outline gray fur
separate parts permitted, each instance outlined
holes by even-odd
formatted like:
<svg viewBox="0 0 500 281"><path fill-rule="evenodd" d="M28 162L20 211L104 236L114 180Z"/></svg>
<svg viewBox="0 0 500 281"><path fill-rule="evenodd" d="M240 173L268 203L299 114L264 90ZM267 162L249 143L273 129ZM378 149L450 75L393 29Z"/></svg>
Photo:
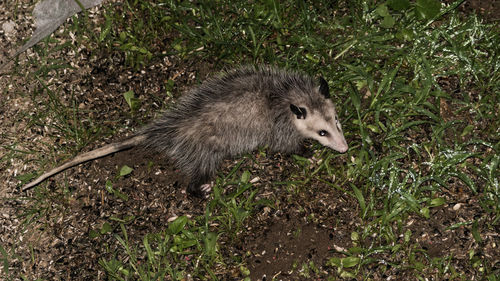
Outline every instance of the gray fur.
<svg viewBox="0 0 500 281"><path fill-rule="evenodd" d="M300 73L265 67L245 67L226 72L217 77L209 79L183 96L173 108L138 132L135 138L141 137L136 144L148 150L156 151L172 159L177 167L190 178L189 193L201 196L199 186L213 177L222 160L252 151L258 147L267 145L272 152L292 153L298 151L304 139L315 135L318 129L311 123L300 123L301 132L296 123L306 121L325 124L325 122L334 123L337 119L334 106L325 96L328 91L328 85L322 82L321 87L311 78ZM339 124L328 127L339 144L325 144L341 152L348 150ZM291 105L296 105L308 112L305 118L300 118L291 111ZM317 122L312 118L320 118L322 122ZM71 163L79 164L74 159Z"/></svg>

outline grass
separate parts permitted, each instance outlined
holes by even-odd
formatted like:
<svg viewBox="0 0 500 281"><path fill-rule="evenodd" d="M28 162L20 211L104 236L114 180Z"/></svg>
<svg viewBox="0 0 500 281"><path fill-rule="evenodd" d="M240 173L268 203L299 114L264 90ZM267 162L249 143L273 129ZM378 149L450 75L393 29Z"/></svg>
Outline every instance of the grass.
<svg viewBox="0 0 500 281"><path fill-rule="evenodd" d="M458 15L456 8L463 0L444 7L433 1L350 1L342 2L264 1L251 5L244 1L134 1L104 6L103 20L94 27L85 15L75 18L66 30L74 32L78 43L86 46L98 57L122 57L129 70L139 71L172 54L182 59L213 63L216 68L241 64L274 64L325 77L330 84L350 147L345 156L316 146L321 163L312 165L306 158L295 156L296 171L287 182L272 183L286 188L294 195L318 183L324 183L351 196L359 206L353 206L360 222L351 234L352 247L333 252L325 264L308 263L299 265L304 279L322 276L318 267L327 268L330 280L354 278L361 280L373 280L377 273L393 270L409 272L419 280L428 278L457 280L476 279L498 280L498 265L477 250L484 246L486 233L498 230L500 215L499 163L500 159L500 73L499 69L500 43L498 28L472 15L465 17ZM112 235L122 248L110 254L114 257L99 262L109 280L184 280L188 275L205 280L224 279L224 273L235 269L241 279L248 278L249 270L243 256L227 256L232 244L220 241L237 242L262 206L277 208L287 203L260 199L258 190L251 181L252 175L240 162L230 173L217 178L213 194L202 216L190 218L183 216L168 224L162 232L146 234L140 243L130 241L127 232L128 220L113 220L93 232L94 237ZM65 141L63 145L48 149L52 144L44 144L29 153L36 155L40 151L51 151L51 157L35 159L40 167L63 154L70 155L105 135L112 135L114 126L86 117L89 113L78 111L78 96L64 94L49 83L51 77L71 68L65 60L56 56L59 49L76 47L66 42L67 32L48 39L33 49L43 61L29 61L27 65L34 69L26 75L27 82L35 84L33 92L20 94L31 96L37 113L28 117L30 128L47 127L49 134ZM453 253L435 258L417 242L418 235L409 224L415 220L431 221L435 209L460 203L457 196L462 193L477 199L478 214L468 221L454 221L442 227L449 229L467 228L475 246L468 253L468 264L457 269ZM47 192L37 191L36 204L24 212L26 227L51 210ZM5 267L13 250L0 247ZM222 192L227 185L236 186L230 193ZM26 157L12 151L9 157ZM20 178L26 181L35 175L24 175ZM2 273L12 279L8 269ZM22 65L15 68L21 74ZM118 121L124 115L114 115Z"/></svg>

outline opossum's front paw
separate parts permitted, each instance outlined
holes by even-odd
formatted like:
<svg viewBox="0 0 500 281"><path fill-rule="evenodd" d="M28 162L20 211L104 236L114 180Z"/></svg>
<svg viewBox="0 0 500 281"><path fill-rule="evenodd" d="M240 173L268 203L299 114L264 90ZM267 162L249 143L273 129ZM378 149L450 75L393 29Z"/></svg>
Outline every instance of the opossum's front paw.
<svg viewBox="0 0 500 281"><path fill-rule="evenodd" d="M212 184L210 183L200 185L196 183L190 183L187 189L188 194L189 194L195 197L200 198L207 199L210 195L212 188Z"/></svg>
<svg viewBox="0 0 500 281"><path fill-rule="evenodd" d="M303 144L302 144L296 153L296 154L305 158L311 158L314 154L315 153L314 150L312 150L310 146L306 146Z"/></svg>
<svg viewBox="0 0 500 281"><path fill-rule="evenodd" d="M200 190L207 195L209 195L210 192L211 194L212 188L212 184L210 183L206 183L208 184L204 184L199 187Z"/></svg>

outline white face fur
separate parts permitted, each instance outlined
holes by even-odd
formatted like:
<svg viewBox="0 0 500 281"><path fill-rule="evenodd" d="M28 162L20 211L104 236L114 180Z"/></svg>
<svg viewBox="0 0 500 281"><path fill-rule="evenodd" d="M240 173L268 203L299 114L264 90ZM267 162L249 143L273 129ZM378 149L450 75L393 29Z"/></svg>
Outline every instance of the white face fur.
<svg viewBox="0 0 500 281"><path fill-rule="evenodd" d="M310 109L306 107L292 105L290 106L292 111L295 115L293 121L298 131L307 138L316 140L323 145L342 153L346 152L348 148L334 105L329 99L325 99L324 116L319 112Z"/></svg>

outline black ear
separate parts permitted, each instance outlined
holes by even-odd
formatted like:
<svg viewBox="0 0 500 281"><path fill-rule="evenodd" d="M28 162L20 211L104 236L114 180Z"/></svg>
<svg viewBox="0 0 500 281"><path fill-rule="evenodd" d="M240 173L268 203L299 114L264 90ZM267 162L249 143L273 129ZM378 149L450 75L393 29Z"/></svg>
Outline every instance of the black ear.
<svg viewBox="0 0 500 281"><path fill-rule="evenodd" d="M307 114L307 112L306 108L302 107L298 107L293 104L290 104L290 108L292 112L296 115L297 119L305 119Z"/></svg>
<svg viewBox="0 0 500 281"><path fill-rule="evenodd" d="M326 99L330 98L329 88L328 84L324 78L322 77L320 77L319 80L320 84L319 91Z"/></svg>

